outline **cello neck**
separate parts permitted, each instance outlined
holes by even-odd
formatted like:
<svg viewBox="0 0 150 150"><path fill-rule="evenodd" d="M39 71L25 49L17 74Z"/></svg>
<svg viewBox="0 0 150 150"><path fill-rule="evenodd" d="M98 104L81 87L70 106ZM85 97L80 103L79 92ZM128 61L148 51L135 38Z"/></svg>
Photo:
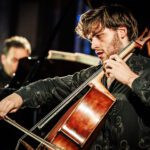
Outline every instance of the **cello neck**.
<svg viewBox="0 0 150 150"><path fill-rule="evenodd" d="M132 41L128 44L130 45L128 45L120 52L119 56L123 59L129 55L130 53L134 52L135 48L137 48L142 49L145 43L149 40L150 40L150 33L149 33L147 27L142 34L140 34L142 35L138 37L135 41ZM145 34L147 34L148 32L148 35Z"/></svg>

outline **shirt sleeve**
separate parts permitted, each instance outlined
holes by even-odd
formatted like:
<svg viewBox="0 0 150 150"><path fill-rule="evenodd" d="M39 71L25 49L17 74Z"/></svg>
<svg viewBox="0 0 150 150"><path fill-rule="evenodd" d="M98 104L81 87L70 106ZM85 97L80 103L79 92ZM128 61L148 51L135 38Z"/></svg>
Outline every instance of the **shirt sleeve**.
<svg viewBox="0 0 150 150"><path fill-rule="evenodd" d="M79 72L77 72L72 75L70 75L62 77L46 78L47 79L37 81L30 84L26 86L22 87L18 90L15 92L18 94L23 98L24 104L23 106L32 107L37 107L48 102L57 101L61 101L65 98L71 93L78 87L98 69L101 67L99 66L94 66L96 67L91 67L87 69L82 70Z"/></svg>
<svg viewBox="0 0 150 150"><path fill-rule="evenodd" d="M138 78L136 78L132 84L132 90L137 94L135 95L139 95L137 96L140 97L141 102L145 104L143 105L150 107L150 69L148 69L144 71L143 72Z"/></svg>

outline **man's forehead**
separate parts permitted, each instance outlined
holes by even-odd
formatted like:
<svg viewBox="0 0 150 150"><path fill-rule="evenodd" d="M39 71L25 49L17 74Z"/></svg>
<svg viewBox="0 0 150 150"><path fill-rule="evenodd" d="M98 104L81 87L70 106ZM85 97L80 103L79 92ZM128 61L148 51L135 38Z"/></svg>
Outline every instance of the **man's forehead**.
<svg viewBox="0 0 150 150"><path fill-rule="evenodd" d="M87 35L88 40L89 39L98 33L100 33L103 29L101 24L100 23L98 24L99 23L95 24L91 25L91 26Z"/></svg>

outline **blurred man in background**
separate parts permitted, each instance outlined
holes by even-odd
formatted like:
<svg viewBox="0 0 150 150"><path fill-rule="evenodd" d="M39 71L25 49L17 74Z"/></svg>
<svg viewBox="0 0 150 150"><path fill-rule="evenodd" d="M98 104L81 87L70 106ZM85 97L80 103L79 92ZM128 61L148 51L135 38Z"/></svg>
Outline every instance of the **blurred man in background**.
<svg viewBox="0 0 150 150"><path fill-rule="evenodd" d="M16 71L18 66L19 61L21 58L28 57L31 53L31 46L29 42L25 37L19 36L14 36L5 40L4 43L0 58L1 59L0 72L0 88L2 88L10 82Z"/></svg>

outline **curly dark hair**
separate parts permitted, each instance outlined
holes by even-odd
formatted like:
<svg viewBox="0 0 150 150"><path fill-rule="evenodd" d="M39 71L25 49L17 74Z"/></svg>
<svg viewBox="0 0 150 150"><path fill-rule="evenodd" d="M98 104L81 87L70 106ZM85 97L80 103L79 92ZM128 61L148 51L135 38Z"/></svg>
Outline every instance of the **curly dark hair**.
<svg viewBox="0 0 150 150"><path fill-rule="evenodd" d="M97 27L100 22L101 25L103 30L105 27L110 28L116 30L117 28L121 26L125 26L127 29L129 41L135 39L138 35L138 31L137 22L133 15L128 9L121 5L113 4L115 5L104 5L98 8L89 10L81 15L80 20L75 30L79 36L80 35L83 38L87 39L87 35L91 32L91 30Z"/></svg>

